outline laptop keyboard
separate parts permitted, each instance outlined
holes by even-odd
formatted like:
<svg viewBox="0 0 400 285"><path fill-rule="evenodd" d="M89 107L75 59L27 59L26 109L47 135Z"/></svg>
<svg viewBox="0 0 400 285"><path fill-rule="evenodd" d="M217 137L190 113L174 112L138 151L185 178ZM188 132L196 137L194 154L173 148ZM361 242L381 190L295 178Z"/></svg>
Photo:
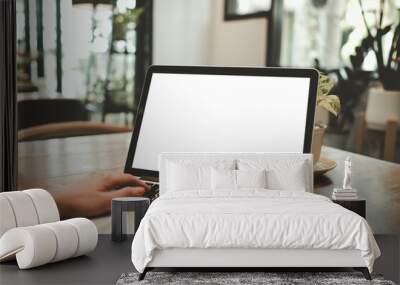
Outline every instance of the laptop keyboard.
<svg viewBox="0 0 400 285"><path fill-rule="evenodd" d="M150 199L150 202L152 202L159 197L159 184L157 183L146 182L146 184L150 186L150 190L144 193L144 197L146 197Z"/></svg>

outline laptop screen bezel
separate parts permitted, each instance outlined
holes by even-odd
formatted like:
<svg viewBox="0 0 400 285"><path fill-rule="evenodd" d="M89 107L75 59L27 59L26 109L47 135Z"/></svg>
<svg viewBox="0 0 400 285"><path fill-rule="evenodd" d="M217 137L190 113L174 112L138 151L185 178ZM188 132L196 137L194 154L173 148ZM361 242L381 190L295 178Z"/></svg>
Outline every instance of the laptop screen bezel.
<svg viewBox="0 0 400 285"><path fill-rule="evenodd" d="M306 120L306 124L303 148L303 153L310 153L311 149L312 137L314 122L319 72L314 69L273 68L269 67L265 68L241 67L219 67L197 66L168 66L154 65L149 67L146 76L137 112L126 162L124 172L140 177L145 180L154 181L158 181L159 172L153 170L136 168L132 167L145 109L151 82L153 74L157 73L176 74L185 74L220 75L251 76L284 77L309 78L310 82Z"/></svg>

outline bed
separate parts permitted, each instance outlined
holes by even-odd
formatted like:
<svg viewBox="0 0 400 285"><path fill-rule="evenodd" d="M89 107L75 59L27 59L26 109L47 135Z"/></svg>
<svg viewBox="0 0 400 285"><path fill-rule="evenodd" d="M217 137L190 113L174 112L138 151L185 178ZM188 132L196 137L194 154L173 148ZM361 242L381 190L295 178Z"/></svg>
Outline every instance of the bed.
<svg viewBox="0 0 400 285"><path fill-rule="evenodd" d="M136 269L141 273L138 279L143 279L147 271L160 267L208 267L262 268L279 267L351 267L362 271L366 279L370 279L374 261L379 256L380 252L369 226L365 219L333 202L326 197L312 193L313 189L313 179L312 156L308 154L230 153L166 153L160 155L160 197L151 204L136 233L132 245L132 261Z"/></svg>

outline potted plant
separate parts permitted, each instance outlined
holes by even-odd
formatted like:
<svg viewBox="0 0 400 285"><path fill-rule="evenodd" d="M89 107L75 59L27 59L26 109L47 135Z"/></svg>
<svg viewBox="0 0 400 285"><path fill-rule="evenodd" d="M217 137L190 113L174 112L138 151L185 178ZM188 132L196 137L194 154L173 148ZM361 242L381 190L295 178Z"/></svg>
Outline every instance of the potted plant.
<svg viewBox="0 0 400 285"><path fill-rule="evenodd" d="M338 96L329 94L334 86L335 84L327 75L320 73L317 94L317 106L324 109L335 116L338 116L340 109L340 100ZM314 163L316 163L319 159L325 131L327 126L317 121L314 125L312 144L311 150L314 158Z"/></svg>
<svg viewBox="0 0 400 285"><path fill-rule="evenodd" d="M377 72L378 78L382 84L384 90L393 91L399 91L400 89L400 63L400 22L396 22L383 26L384 10L386 0L381 0L380 2L377 20L375 25L372 27L369 26L367 21L366 12L362 0L359 0L359 4L365 28L367 32L367 36L362 41L360 45L355 49L355 54L349 57L354 69L358 70L362 70L362 65L368 52L372 50L375 55L377 64ZM384 53L384 37L390 34L393 34L390 47L388 52ZM387 58L384 58L387 53Z"/></svg>

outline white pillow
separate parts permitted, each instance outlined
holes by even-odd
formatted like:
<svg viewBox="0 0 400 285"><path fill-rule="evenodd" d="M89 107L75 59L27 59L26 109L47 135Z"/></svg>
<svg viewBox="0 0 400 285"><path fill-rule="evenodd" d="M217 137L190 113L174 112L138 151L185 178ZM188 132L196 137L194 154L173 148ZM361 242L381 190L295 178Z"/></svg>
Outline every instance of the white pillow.
<svg viewBox="0 0 400 285"><path fill-rule="evenodd" d="M170 162L167 169L168 175L167 186L169 190L174 191L181 191L197 189L211 189L211 167L207 166L202 166L184 165Z"/></svg>
<svg viewBox="0 0 400 285"><path fill-rule="evenodd" d="M220 169L212 168L211 173L211 189L215 190L222 189L226 189L235 190L237 182L236 181L236 170L226 169Z"/></svg>
<svg viewBox="0 0 400 285"><path fill-rule="evenodd" d="M275 190L306 191L307 180L308 180L306 176L304 171L304 167L306 167L305 163L301 164L297 164L292 168L291 168L286 171L282 171L281 169L277 170L278 169L272 169L267 172L268 188Z"/></svg>
<svg viewBox="0 0 400 285"><path fill-rule="evenodd" d="M253 170L257 169L259 170L266 169L267 173L267 188L269 189L278 190L305 191L310 183L312 183L309 178L309 172L308 165L305 160L293 159L275 159L271 160L263 159L239 159L237 163L239 170Z"/></svg>
<svg viewBox="0 0 400 285"><path fill-rule="evenodd" d="M264 168L263 170L236 170L237 180L237 188L267 188L267 172Z"/></svg>
<svg viewBox="0 0 400 285"><path fill-rule="evenodd" d="M212 168L211 173L211 186L213 190L223 189L227 189L234 190L244 188L267 188L267 181L266 170L238 170L222 169L218 169Z"/></svg>
<svg viewBox="0 0 400 285"><path fill-rule="evenodd" d="M162 187L163 191L180 191L198 189L196 190L202 189L211 190L211 168L220 169L235 169L235 159L222 159L220 158L216 159L210 158L192 159L189 157L184 159L180 158L176 159L167 158L164 163L165 178Z"/></svg>

